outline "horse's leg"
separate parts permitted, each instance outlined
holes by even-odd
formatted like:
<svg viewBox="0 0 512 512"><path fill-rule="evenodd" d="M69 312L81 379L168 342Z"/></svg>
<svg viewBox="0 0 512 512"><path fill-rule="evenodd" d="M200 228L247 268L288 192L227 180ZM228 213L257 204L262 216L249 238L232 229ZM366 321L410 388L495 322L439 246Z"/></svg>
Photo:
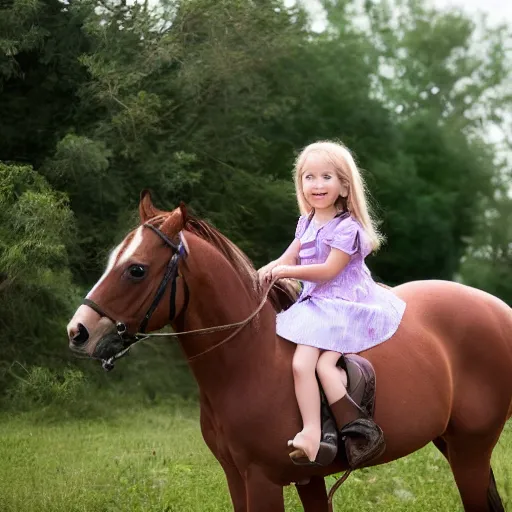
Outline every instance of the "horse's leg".
<svg viewBox="0 0 512 512"><path fill-rule="evenodd" d="M471 438L466 440L454 439L448 440L448 455L453 474L463 503L465 512L505 512L502 502L497 489L490 463L492 450L492 446L482 447L478 439Z"/></svg>
<svg viewBox="0 0 512 512"><path fill-rule="evenodd" d="M246 494L246 490L244 481L235 465L230 461L225 461L222 457L217 457L225 473L231 498L234 512L247 512Z"/></svg>
<svg viewBox="0 0 512 512"><path fill-rule="evenodd" d="M245 481L247 493L247 512L285 512L284 504L283 486L272 482L268 479L259 466L254 465L250 465L245 472Z"/></svg>
<svg viewBox="0 0 512 512"><path fill-rule="evenodd" d="M504 512L504 507L497 489L496 483L492 469L489 464L489 473L490 473L487 493L488 509L491 512ZM440 437L433 440L434 444L445 457L449 461L448 445L443 438Z"/></svg>
<svg viewBox="0 0 512 512"><path fill-rule="evenodd" d="M203 437L207 445L221 465L225 473L232 502L234 512L247 512L245 482L234 462L226 445L220 428L216 428L212 412L207 403L206 400L202 400L201 407L200 424Z"/></svg>
<svg viewBox="0 0 512 512"><path fill-rule="evenodd" d="M324 478L315 476L311 478L310 483L303 485L295 485L300 498L304 511L305 512L328 512L328 500Z"/></svg>
<svg viewBox="0 0 512 512"><path fill-rule="evenodd" d="M505 510L501 498L497 489L496 483L493 471L491 466L490 471L490 477L488 491L488 500L489 508L491 512L505 512Z"/></svg>

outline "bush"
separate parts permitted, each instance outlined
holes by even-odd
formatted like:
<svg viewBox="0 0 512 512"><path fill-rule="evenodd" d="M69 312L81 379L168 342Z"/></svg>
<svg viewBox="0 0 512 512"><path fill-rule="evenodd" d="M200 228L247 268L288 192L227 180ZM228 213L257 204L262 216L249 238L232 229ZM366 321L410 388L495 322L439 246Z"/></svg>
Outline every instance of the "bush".
<svg viewBox="0 0 512 512"><path fill-rule="evenodd" d="M15 383L7 392L7 400L12 408L18 410L26 410L39 407L46 407L54 405L65 406L72 404L79 398L84 388L84 375L80 370L72 369L66 369L61 372L57 372L45 367L34 366L27 370L22 367L26 374L22 377L13 372L10 373L15 377Z"/></svg>

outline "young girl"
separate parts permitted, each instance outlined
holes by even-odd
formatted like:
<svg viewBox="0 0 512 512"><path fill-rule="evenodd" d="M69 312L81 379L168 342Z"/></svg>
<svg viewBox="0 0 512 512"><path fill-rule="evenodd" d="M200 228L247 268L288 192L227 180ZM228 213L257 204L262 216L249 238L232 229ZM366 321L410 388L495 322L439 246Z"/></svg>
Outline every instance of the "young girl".
<svg viewBox="0 0 512 512"><path fill-rule="evenodd" d="M296 396L303 421L303 428L289 444L296 449L290 456L294 462L330 463L335 453L327 443L321 443L320 393L315 374L316 370L339 430L346 424L359 418L359 413L346 395L346 374L340 375L340 370L336 365L342 353L356 353L370 348L390 338L397 329L405 309L405 303L391 292L374 282L364 260L369 253L378 249L382 239L368 210L363 179L349 150L341 144L330 142L317 142L306 147L296 160L294 177L297 199L301 213L294 240L282 256L259 270L260 281L268 283L277 278L294 278L304 281L304 288L296 303L277 316L277 334L298 345L292 362ZM368 442L373 438L369 431Z"/></svg>

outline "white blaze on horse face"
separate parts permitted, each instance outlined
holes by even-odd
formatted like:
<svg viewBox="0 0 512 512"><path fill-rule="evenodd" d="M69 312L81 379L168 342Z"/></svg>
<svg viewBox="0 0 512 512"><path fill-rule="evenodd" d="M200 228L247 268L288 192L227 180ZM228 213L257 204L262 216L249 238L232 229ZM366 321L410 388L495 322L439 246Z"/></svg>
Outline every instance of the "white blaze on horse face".
<svg viewBox="0 0 512 512"><path fill-rule="evenodd" d="M105 279L110 272L114 267L127 261L135 252L142 242L143 238L143 226L140 226L118 261L117 260L119 253L124 246L124 242L114 249L110 255L107 267L102 276L87 295L87 297L91 296L98 287Z"/></svg>
<svg viewBox="0 0 512 512"><path fill-rule="evenodd" d="M112 269L114 266L118 255L124 243L122 243L113 250L109 257L108 263L106 269L101 277L89 292L86 297L88 298L103 281Z"/></svg>
<svg viewBox="0 0 512 512"><path fill-rule="evenodd" d="M138 247L142 244L143 238L143 233L144 227L140 226L137 230L130 243L126 248L122 255L117 263L119 265L124 263L128 261L131 256L135 253Z"/></svg>

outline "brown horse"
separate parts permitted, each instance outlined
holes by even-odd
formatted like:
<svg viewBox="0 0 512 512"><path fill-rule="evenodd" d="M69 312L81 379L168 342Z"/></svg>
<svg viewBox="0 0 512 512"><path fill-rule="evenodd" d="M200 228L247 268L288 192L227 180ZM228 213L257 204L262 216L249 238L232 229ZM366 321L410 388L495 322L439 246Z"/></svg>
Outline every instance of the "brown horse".
<svg viewBox="0 0 512 512"><path fill-rule="evenodd" d="M398 332L388 341L361 354L373 363L377 375L376 420L384 431L387 449L373 464L382 464L412 453L432 441L449 461L466 512L504 511L490 465L491 453L512 410L512 310L497 298L480 291L452 282L424 281L405 284L393 289L408 305ZM171 307L171 323L176 333L240 322L253 314L262 298L254 268L237 247L204 221L188 218L183 206L171 212L158 211L147 194L143 194L140 204L141 227L130 233L112 254L106 272L86 298L67 327L71 348L112 364L115 356L136 340L135 332L157 330L169 323L169 303ZM283 487L295 482L305 512L324 512L328 508L324 476L346 469L341 457L328 467L302 467L293 465L288 455L287 441L301 428L301 419L294 395L291 361L296 346L276 336L276 301L268 300L250 322L231 330L177 336L200 389L201 428L204 439L225 472L235 512L284 511Z"/></svg>

